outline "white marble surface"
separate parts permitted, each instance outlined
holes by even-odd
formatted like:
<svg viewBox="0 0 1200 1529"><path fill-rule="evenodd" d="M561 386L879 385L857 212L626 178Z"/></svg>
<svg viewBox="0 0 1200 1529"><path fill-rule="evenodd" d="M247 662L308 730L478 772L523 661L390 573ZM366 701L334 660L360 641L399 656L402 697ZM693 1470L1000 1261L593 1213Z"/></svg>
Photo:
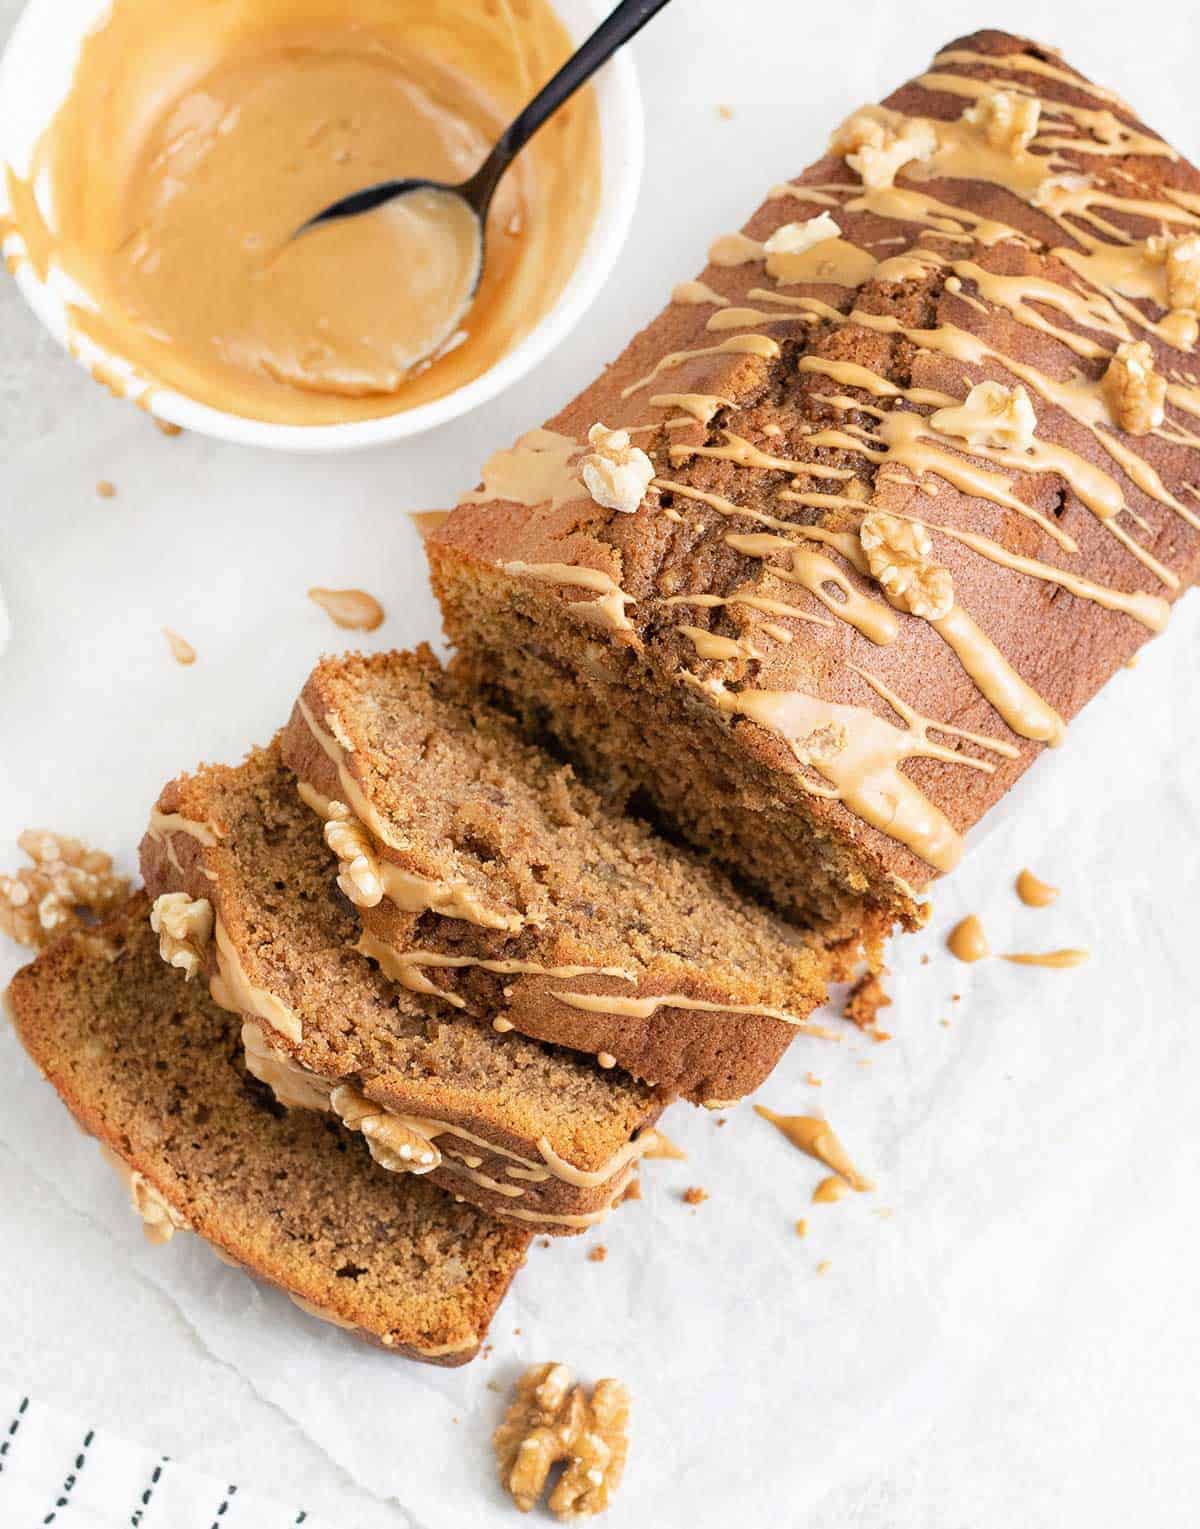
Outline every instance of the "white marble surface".
<svg viewBox="0 0 1200 1529"><path fill-rule="evenodd" d="M808 1207L817 1174L742 1105L724 1126L684 1108L673 1119L692 1161L656 1165L646 1196L597 1233L535 1253L495 1328L495 1355L462 1372L433 1373L363 1352L240 1279L187 1240L146 1251L120 1194L5 1032L0 1037L6 1099L0 1115L0 1372L129 1436L307 1507L350 1529L409 1523L445 1529L514 1521L492 1486L486 1435L500 1404L485 1382L546 1356L628 1379L636 1400L634 1453L613 1526L789 1522L818 1529L957 1529L1195 1522L1200 1314L1196 1299L1199 1027L1189 956L1200 902L1200 719L1194 670L1200 614L1189 600L1134 673L1122 673L937 898L930 931L896 949L891 1044L798 1042L761 1097L782 1109L824 1108L881 1188L848 1204ZM679 0L638 43L650 128L644 217L605 298L543 373L470 419L404 447L335 462L269 458L187 437L170 442L87 380L41 335L10 284L0 285L0 568L15 631L0 667L0 847L31 821L83 834L131 859L148 803L164 778L201 757L227 759L272 731L314 657L338 638L303 592L313 583L370 587L389 609L379 644L404 645L437 631L408 509L448 503L485 455L581 386L701 257L710 233L737 225L763 187L808 162L836 117L921 67L939 42L995 18L979 5L810 7ZM1136 19L1073 3L1009 3L1003 22L1060 44L1195 156L1200 143L1191 105L1200 41L1183 8L1143 5ZM996 948L1091 945L1092 964L1067 974L950 963L939 938L965 910L984 914ZM1054 911L1022 909L1010 883L1026 862L1065 889ZM194 669L173 665L159 630L166 623L197 645ZM677 1198L693 1182L712 1194L695 1212ZM100 477L117 483L116 500L95 498ZM610 1249L603 1265L585 1260L596 1240Z"/></svg>

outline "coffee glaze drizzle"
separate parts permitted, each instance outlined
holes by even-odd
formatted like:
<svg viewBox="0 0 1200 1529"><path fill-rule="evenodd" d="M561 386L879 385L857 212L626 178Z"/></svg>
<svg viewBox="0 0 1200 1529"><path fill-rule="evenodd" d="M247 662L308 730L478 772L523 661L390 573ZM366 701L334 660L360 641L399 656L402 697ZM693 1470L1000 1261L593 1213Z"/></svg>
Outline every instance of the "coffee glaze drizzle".
<svg viewBox="0 0 1200 1529"><path fill-rule="evenodd" d="M1041 908L1051 905L1059 897L1059 889L1040 880L1033 872L1026 868L1019 873L1016 882L1016 890L1021 901L1027 906Z"/></svg>
<svg viewBox="0 0 1200 1529"><path fill-rule="evenodd" d="M933 567L953 566L966 585L986 562L1003 578L1050 585L1112 617L1161 632L1182 580L1171 565L1200 526L1200 486L1168 489L1141 440L1192 453L1200 449L1200 383L1178 364L1195 353L1200 305L1200 196L1169 184L1176 151L1131 120L1118 98L1030 52L946 51L917 85L936 94L944 119L869 107L834 139L845 178L776 187L777 227L719 238L702 279L675 288L675 305L711 309L693 340L663 356L620 393L660 417L629 422L655 465L658 502L702 536L711 511L725 519L724 547L760 567L741 584L637 595L620 608L641 635L651 606L691 606L676 634L680 681L736 724L761 728L786 744L804 792L830 798L940 872L958 862L961 834L905 765L922 758L984 773L1065 736L1065 721L1020 669L1037 659L990 638L986 629L1004 598L973 613L958 600L928 616L908 607L862 558L861 522L878 510L922 529ZM947 644L1002 728L998 735L955 728L927 716L870 671L869 649L898 650L928 626ZM942 288L957 306L924 322L872 310L879 285L914 281ZM943 387L902 386L860 359L900 347L937 358ZM761 405L781 379L798 374L825 418L801 406L802 428L781 435L796 395L788 392L772 426ZM776 649L808 632L815 619L831 633L805 649L814 661L788 670L787 688L770 686ZM986 379L1026 422L1021 430L990 420L972 390ZM1025 499L1041 477L1061 484L1074 515L1064 522ZM945 486L995 513L991 536L937 501ZM707 403L695 411L649 384L679 370ZM854 361L805 345L807 331L861 337ZM899 484L929 495L930 515L913 515L892 490ZM788 475L772 492L756 477L753 504L737 488L742 473ZM731 379L744 374L754 420L739 421ZM975 187L1001 187L984 212L956 204ZM1031 210L1022 229L1003 218L1005 194ZM709 630L701 614L728 612L735 631ZM1031 331L1031 348L1011 355L1013 328ZM1170 512L1152 527L1134 496ZM1152 166L1141 186L1129 171L1138 158ZM1014 252L1005 269L989 269L1004 246ZM797 520L797 509L819 512L816 526ZM1063 347L1058 363L1043 360L1047 345ZM974 333L975 315L1002 320Z"/></svg>

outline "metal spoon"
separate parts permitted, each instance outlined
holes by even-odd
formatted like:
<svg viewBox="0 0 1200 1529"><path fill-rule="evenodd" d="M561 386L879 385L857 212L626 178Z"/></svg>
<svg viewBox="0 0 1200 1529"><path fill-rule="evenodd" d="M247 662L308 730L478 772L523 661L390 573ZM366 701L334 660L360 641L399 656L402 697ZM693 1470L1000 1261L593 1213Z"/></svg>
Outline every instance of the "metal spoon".
<svg viewBox="0 0 1200 1529"><path fill-rule="evenodd" d="M512 122L478 170L462 185L452 186L421 177L385 181L350 194L325 208L301 225L293 239L327 222L355 217L417 192L454 198L454 208L443 209L459 224L469 212L476 239L476 258L472 272L468 263L466 280L462 282L463 295L446 323L439 327L435 344L432 336L424 355L432 354L452 335L475 296L483 272L487 216L496 187L515 158L550 117L625 43L645 26L669 0L623 0ZM409 364L425 358L413 356ZM422 202L428 211L428 195Z"/></svg>

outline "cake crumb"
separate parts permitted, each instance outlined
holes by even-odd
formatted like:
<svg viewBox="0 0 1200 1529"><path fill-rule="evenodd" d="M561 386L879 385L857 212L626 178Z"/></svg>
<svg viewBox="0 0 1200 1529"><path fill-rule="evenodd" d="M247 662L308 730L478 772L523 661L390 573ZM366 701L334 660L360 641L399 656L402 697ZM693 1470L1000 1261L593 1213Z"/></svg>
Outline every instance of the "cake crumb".
<svg viewBox="0 0 1200 1529"><path fill-rule="evenodd" d="M927 951L920 956L920 964L924 966L928 965L930 961L930 957Z"/></svg>
<svg viewBox="0 0 1200 1529"><path fill-rule="evenodd" d="M529 1512L543 1497L552 1469L561 1462L564 1468L546 1500L550 1511L562 1521L573 1521L604 1512L621 1481L628 1449L629 1395L622 1382L609 1378L598 1380L589 1397L565 1365L548 1362L532 1367L519 1379L506 1416L492 1436L500 1482L522 1512Z"/></svg>
<svg viewBox="0 0 1200 1529"><path fill-rule="evenodd" d="M874 1024L879 1010L892 1004L892 1000L883 987L879 973L869 972L858 979L851 988L846 998L842 1011L843 1017L865 1030L869 1030Z"/></svg>
<svg viewBox="0 0 1200 1529"><path fill-rule="evenodd" d="M816 1265L816 1273L820 1276L827 1274L833 1266L829 1260L824 1260Z"/></svg>
<svg viewBox="0 0 1200 1529"><path fill-rule="evenodd" d="M169 438L176 438L184 432L182 427L172 422L155 417L154 424L161 434Z"/></svg>
<svg viewBox="0 0 1200 1529"><path fill-rule="evenodd" d="M548 1237L543 1237L539 1239L539 1246L543 1248L549 1248L551 1245L551 1239Z"/></svg>
<svg viewBox="0 0 1200 1529"><path fill-rule="evenodd" d="M801 1218L795 1222L794 1227L796 1237L803 1238L807 1235L808 1227L807 1219Z"/></svg>
<svg viewBox="0 0 1200 1529"><path fill-rule="evenodd" d="M117 491L116 485L112 481L105 479L101 479L96 484L96 492L97 496L103 499L111 499L116 497Z"/></svg>
<svg viewBox="0 0 1200 1529"><path fill-rule="evenodd" d="M167 640L171 654L175 661L182 666L191 666L196 660L197 654L193 645L172 629L164 627L162 631Z"/></svg>
<svg viewBox="0 0 1200 1529"><path fill-rule="evenodd" d="M601 1263L606 1260L608 1252L606 1245L602 1244L598 1244L590 1250L587 1256L589 1261Z"/></svg>
<svg viewBox="0 0 1200 1529"><path fill-rule="evenodd" d="M640 1178L633 1178L617 1200L616 1204L621 1204L627 1201L639 1201L643 1199Z"/></svg>
<svg viewBox="0 0 1200 1529"><path fill-rule="evenodd" d="M724 1127L727 1123L728 1117L723 1116L716 1119L714 1123L717 1128Z"/></svg>
<svg viewBox="0 0 1200 1529"><path fill-rule="evenodd" d="M719 104L716 109L719 117L723 120L731 120L735 114L734 108L728 104Z"/></svg>
<svg viewBox="0 0 1200 1529"><path fill-rule="evenodd" d="M813 1087L819 1087L823 1086L823 1080L810 1071L805 1076L805 1080L807 1084Z"/></svg>
<svg viewBox="0 0 1200 1529"><path fill-rule="evenodd" d="M708 1193L702 1186L691 1186L682 1192L681 1199L690 1206L697 1206L710 1198Z"/></svg>

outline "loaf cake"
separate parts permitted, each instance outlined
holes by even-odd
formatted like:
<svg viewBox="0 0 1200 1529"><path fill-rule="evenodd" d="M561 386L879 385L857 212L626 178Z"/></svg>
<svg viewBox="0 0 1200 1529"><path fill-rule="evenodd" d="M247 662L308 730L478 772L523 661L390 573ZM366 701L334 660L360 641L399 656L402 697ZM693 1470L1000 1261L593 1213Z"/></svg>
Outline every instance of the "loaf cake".
<svg viewBox="0 0 1200 1529"><path fill-rule="evenodd" d="M69 932L15 976L7 1004L20 1040L82 1127L97 1138L126 1179L151 1240L164 1241L176 1229L194 1230L229 1260L285 1291L301 1308L399 1354L443 1365L461 1364L475 1354L532 1238L524 1228L500 1222L413 1177L398 1178L373 1164L363 1141L313 1113L283 1110L242 1067L238 1019L212 1002L201 983L186 983L160 959L147 896L139 893L95 929Z"/></svg>
<svg viewBox="0 0 1200 1529"><path fill-rule="evenodd" d="M620 1072L602 1070L590 1059L461 1017L400 987L354 948L360 937L353 907L335 885L319 819L302 801L276 745L252 752L241 767L207 767L169 783L160 797L142 846L142 867L164 958L181 967L180 981L204 968L216 1001L248 1018L249 1065L286 1103L331 1111L366 1138L375 1158L399 1174L428 1173L432 1182L495 1213L546 1232L573 1233L602 1218L636 1172L638 1158L654 1144L653 1124L662 1110L650 1089Z"/></svg>
<svg viewBox="0 0 1200 1529"><path fill-rule="evenodd" d="M1171 601L1200 573L1200 376L1195 358L1200 287L1200 175L1118 99L1036 44L989 30L950 44L924 75L843 123L823 160L771 193L741 232L716 239L707 267L563 413L487 463L482 480L425 544L460 672L537 731L556 735L592 779L655 812L809 928L853 935L867 909L910 927L922 919L921 889L959 860L964 836L1143 641L1166 625Z"/></svg>
<svg viewBox="0 0 1200 1529"><path fill-rule="evenodd" d="M825 992L826 974L845 975L856 950L831 953L752 902L692 852L675 849L636 819L616 813L551 755L522 741L512 721L447 674L427 648L417 652L326 658L309 678L282 738L283 760L298 777L300 795L324 823L331 875L357 908L364 933L360 945L401 985L496 1026L593 1054L652 1084L663 1099L682 1093L700 1103L735 1100L761 1083Z"/></svg>

